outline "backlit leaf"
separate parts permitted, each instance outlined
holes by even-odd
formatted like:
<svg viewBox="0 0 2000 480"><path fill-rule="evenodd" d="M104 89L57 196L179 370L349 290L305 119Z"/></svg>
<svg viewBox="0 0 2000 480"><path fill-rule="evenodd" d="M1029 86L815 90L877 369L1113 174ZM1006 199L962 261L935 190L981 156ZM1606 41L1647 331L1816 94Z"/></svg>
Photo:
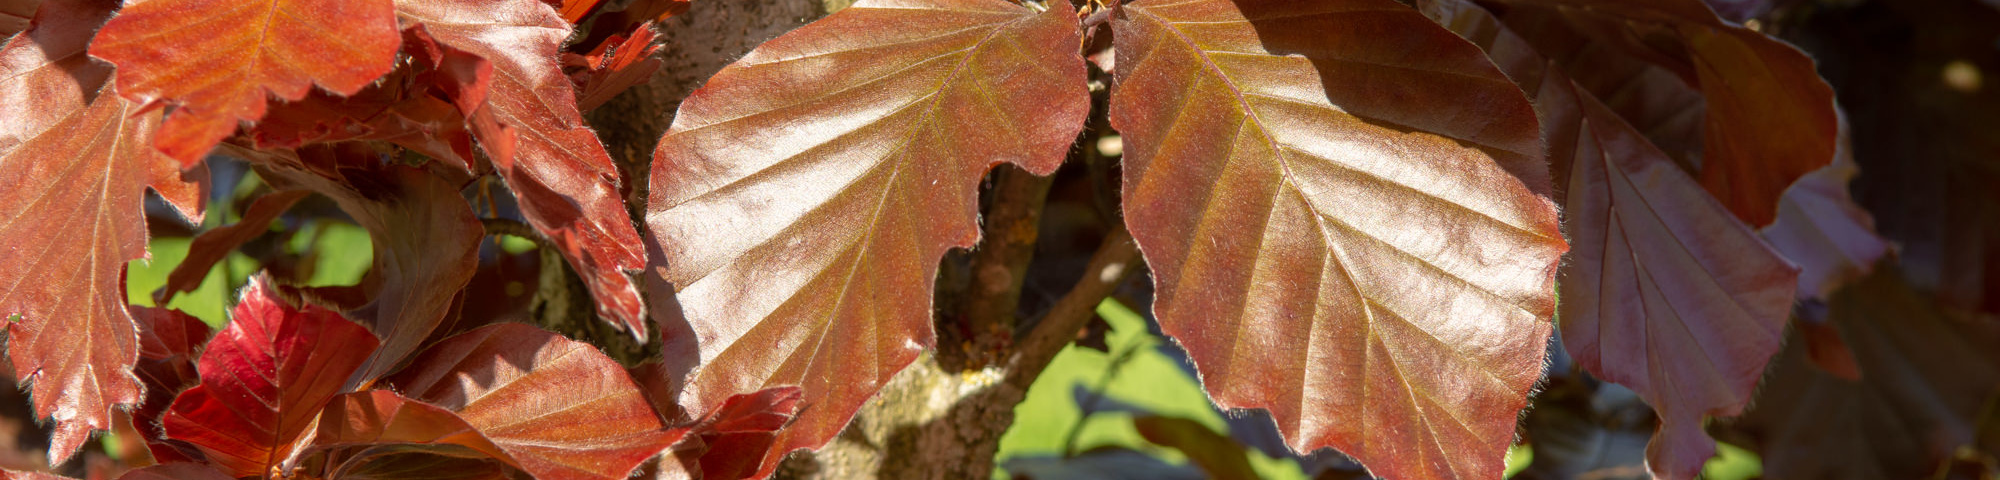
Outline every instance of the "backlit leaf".
<svg viewBox="0 0 2000 480"><path fill-rule="evenodd" d="M294 307L274 296L265 281L252 281L233 310L230 323L210 343L199 362L201 384L180 394L162 420L167 436L194 444L212 464L236 477L267 475L290 456L293 444L319 414L323 406L340 391L343 382L375 348L378 341L363 327L319 306Z"/></svg>
<svg viewBox="0 0 2000 480"><path fill-rule="evenodd" d="M1572 0L1500 0L1513 6L1504 19L1511 24L1553 16L1558 19L1519 30L1549 57L1564 62L1571 51L1586 48L1588 42L1548 42L1540 32L1557 32L1556 24L1567 23L1592 40L1602 42L1670 70L1688 84L1698 88L1707 101L1701 166L1696 177L1704 187L1741 220L1759 228L1774 221L1782 193L1797 178L1831 162L1835 153L1838 121L1831 88L1816 72L1814 62L1799 50L1758 32L1723 21L1699 0L1655 0L1604 2ZM1585 71L1593 66L1564 63L1565 68Z"/></svg>
<svg viewBox="0 0 2000 480"><path fill-rule="evenodd" d="M7 323L9 356L18 380L30 384L36 415L53 419L56 427L48 452L51 465L63 462L87 439L90 431L110 428L110 409L140 402L140 384L130 371L138 355L137 335L126 307L122 273L128 260L145 257L144 189L151 184L163 192L187 190L170 160L154 154L150 147L160 117L120 98L108 83L111 67L84 55L90 36L110 13L111 2L50 0L41 7L34 27L0 46L0 193L0 270L0 317L19 317Z"/></svg>
<svg viewBox="0 0 2000 480"><path fill-rule="evenodd" d="M592 347L528 325L503 322L449 338L418 355L409 368L386 379L387 384L413 398L450 410L510 455L521 469L541 479L622 479L638 465L671 445L684 431L667 431L646 399L621 366Z"/></svg>
<svg viewBox="0 0 2000 480"><path fill-rule="evenodd" d="M127 4L92 42L90 53L118 65L120 94L139 103L164 101L179 106L166 120L156 147L187 165L198 162L216 143L234 133L240 121L256 122L265 115L267 96L299 101L315 85L342 96L355 93L392 69L400 41L391 0L154 0Z"/></svg>
<svg viewBox="0 0 2000 480"><path fill-rule="evenodd" d="M634 29L629 37L615 35L589 55L565 54L565 58L571 59L584 69L571 76L577 85L579 108L585 111L592 110L633 86L644 83L661 68L661 61L654 56L661 46L653 43L657 35L649 22L641 24Z"/></svg>
<svg viewBox="0 0 2000 480"><path fill-rule="evenodd" d="M487 104L495 120L509 129L474 128L474 133L517 198L529 222L554 242L593 293L600 316L644 340L646 320L638 289L626 271L642 269L645 259L638 234L628 216L619 188L621 176L602 145L583 120L577 106L575 89L556 61L559 48L570 33L569 26L551 7L537 0L397 0L398 12L409 22L422 24L430 35L442 44L485 58L493 66Z"/></svg>
<svg viewBox="0 0 2000 480"><path fill-rule="evenodd" d="M1005 161L1046 176L1061 162L1083 123L1088 104L1075 12L1059 1L1040 13L1002 0L897 0L860 3L765 43L719 73L686 99L655 153L646 220L664 252L662 274L672 284L699 341L703 368L692 376L680 402L692 412L709 411L732 395L783 385L803 386L803 411L765 459L761 477L788 451L820 446L833 437L880 386L932 343L931 296L939 259L948 248L972 246L977 239L977 184L990 168Z"/></svg>
<svg viewBox="0 0 2000 480"><path fill-rule="evenodd" d="M1387 478L1487 478L1501 475L1517 415L1539 373L1555 303L1551 290L1557 260L1565 249L1552 204L1536 194L1548 189L1535 115L1529 102L1478 48L1393 0L1138 2L1126 3L1113 17L1118 59L1110 120L1124 141L1123 201L1128 224L1155 276L1160 326L1187 349L1212 397L1224 408L1269 408L1290 445L1300 452L1331 445Z"/></svg>
<svg viewBox="0 0 2000 480"><path fill-rule="evenodd" d="M1429 11L1471 38L1484 38L1489 52L1535 96L1565 212L1565 233L1575 247L1560 274L1563 344L1573 359L1594 375L1634 390L1659 414L1662 424L1648 448L1648 468L1664 478L1693 478L1715 451L1715 443L1703 430L1706 416L1735 416L1746 406L1769 358L1777 352L1791 310L1798 271L1648 139L1484 11L1466 2L1435 1Z"/></svg>

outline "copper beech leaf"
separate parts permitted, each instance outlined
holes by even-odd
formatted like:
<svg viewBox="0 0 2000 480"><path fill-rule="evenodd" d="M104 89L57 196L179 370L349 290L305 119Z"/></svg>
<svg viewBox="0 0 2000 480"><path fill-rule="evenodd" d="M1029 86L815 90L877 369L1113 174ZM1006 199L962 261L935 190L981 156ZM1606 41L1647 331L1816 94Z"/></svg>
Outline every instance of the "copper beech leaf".
<svg viewBox="0 0 2000 480"><path fill-rule="evenodd" d="M484 149L519 200L529 223L554 242L584 281L596 300L599 315L643 341L646 335L644 308L636 285L626 271L643 268L645 258L638 234L629 218L619 188L621 176L604 147L581 118L573 85L557 63L559 48L570 33L569 26L550 6L537 0L397 0L398 13L409 23L422 24L430 36L445 45L486 59L492 66L486 105L495 121L509 128L473 128Z"/></svg>
<svg viewBox="0 0 2000 480"><path fill-rule="evenodd" d="M348 459L326 478L333 480L502 480L510 478L509 471L500 463L464 449L442 454L431 448L416 448L406 445L380 445L363 450Z"/></svg>
<svg viewBox="0 0 2000 480"><path fill-rule="evenodd" d="M127 4L93 41L90 54L118 65L120 94L139 103L163 101L179 106L164 123L156 148L185 164L194 165L217 143L235 132L240 121L256 122L266 114L267 96L292 101L303 99L314 85L344 96L354 93L393 69L400 40L392 0L154 0Z"/></svg>
<svg viewBox="0 0 2000 480"><path fill-rule="evenodd" d="M525 324L505 323L483 327L447 339L419 354L410 367L385 379L386 384L410 397L454 412L512 458L516 466L539 479L622 479L645 459L655 456L681 437L684 430L667 430L637 385L626 374L621 366L592 347Z"/></svg>
<svg viewBox="0 0 2000 480"><path fill-rule="evenodd" d="M48 452L50 464L61 464L89 437L89 431L110 428L110 409L140 402L141 386L131 370L138 357L137 333L126 307L122 273L127 261L145 257L144 189L151 185L173 199L187 200L171 192L200 192L183 183L174 162L156 154L150 148L160 117L120 98L108 82L111 67L84 55L93 32L110 14L114 2L51 0L40 7L33 27L0 45L0 193L0 271L0 317L9 317L7 351L16 379L30 384L36 415L54 419L55 429Z"/></svg>
<svg viewBox="0 0 2000 480"><path fill-rule="evenodd" d="M1518 412L1539 374L1554 301L1551 290L1557 260L1565 248L1552 204L1535 193L1547 189L1535 115L1524 95L1474 46L1394 0L1127 2L1113 17L1118 53L1110 119L1125 139L1123 197L1127 223L1154 274L1161 327L1186 347L1214 401L1226 408L1268 408L1291 446L1302 452L1329 445L1359 460L1376 475L1391 478L1482 478L1499 476Z"/></svg>
<svg viewBox="0 0 2000 480"><path fill-rule="evenodd" d="M758 476L768 475L780 455L829 441L877 389L933 342L930 300L939 258L951 247L971 247L978 238L976 187L989 168L1006 161L1043 176L1057 168L1081 127L1088 105L1075 11L1057 1L1042 13L1001 0L867 0L765 43L716 75L686 99L655 153L647 221L664 254L663 278L673 283L700 345L701 367L681 396L689 411L710 411L732 395L786 384L803 386L803 409L795 423L780 433Z"/></svg>
<svg viewBox="0 0 2000 480"><path fill-rule="evenodd" d="M691 429L686 439L675 446L673 453L678 458L681 470L676 478L699 478L705 480L729 480L749 478L756 474L780 431L796 416L800 407L801 388L796 386L783 386L733 396Z"/></svg>
<svg viewBox="0 0 2000 480"><path fill-rule="evenodd" d="M1642 134L1484 10L1465 1L1426 1L1426 12L1481 44L1536 99L1567 220L1565 233L1575 247L1560 274L1563 346L1591 374L1634 390L1659 414L1662 423L1648 447L1648 467L1662 478L1693 478L1716 449L1704 429L1705 417L1740 415L1772 355L1778 351L1800 272Z"/></svg>
<svg viewBox="0 0 2000 480"><path fill-rule="evenodd" d="M330 399L340 392L344 381L377 346L377 340L364 327L318 306L293 307L274 295L262 279L246 287L231 316L231 323L214 337L199 359L200 384L180 394L161 420L168 437L194 444L211 464L236 477L265 477L292 455L292 447Z"/></svg>
<svg viewBox="0 0 2000 480"><path fill-rule="evenodd" d="M383 444L414 444L459 446L498 460L513 461L505 452L456 415L445 409L406 398L391 391L378 389L335 396L327 405L317 423L317 433L313 439L315 448L326 448Z"/></svg>
<svg viewBox="0 0 2000 480"><path fill-rule="evenodd" d="M1838 121L1831 87L1817 73L1813 60L1794 48L1759 32L1723 21L1699 0L1654 0L1607 2L1572 0L1498 0L1513 7L1504 18L1509 24L1552 15L1589 37L1666 68L1700 90L1707 102L1699 182L1737 217L1753 226L1769 225L1776 217L1782 192L1796 179L1831 162L1836 149ZM1522 33L1557 61L1569 58L1568 51L1587 47L1584 42L1542 42L1535 33ZM1588 70L1592 66L1564 64L1565 69Z"/></svg>

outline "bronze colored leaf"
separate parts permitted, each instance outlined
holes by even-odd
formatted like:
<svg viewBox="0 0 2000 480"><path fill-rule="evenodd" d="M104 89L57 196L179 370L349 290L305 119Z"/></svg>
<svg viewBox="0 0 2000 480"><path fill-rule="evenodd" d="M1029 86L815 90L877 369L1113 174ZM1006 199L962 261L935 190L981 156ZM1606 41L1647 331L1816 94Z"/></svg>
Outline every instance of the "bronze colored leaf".
<svg viewBox="0 0 2000 480"><path fill-rule="evenodd" d="M290 101L301 100L314 85L341 95L353 94L393 69L400 40L392 0L154 0L127 4L93 41L89 53L119 66L119 93L140 104L163 101L180 106L166 120L156 147L187 165L196 164L217 143L235 132L240 121L254 122L264 117L268 96Z"/></svg>
<svg viewBox="0 0 2000 480"><path fill-rule="evenodd" d="M730 396L783 385L801 385L804 405L795 423L780 433L758 476L767 475L786 451L818 447L835 435L878 388L932 343L931 296L939 259L948 248L973 246L977 239L977 184L990 168L1005 161L1046 176L1062 161L1089 110L1078 23L1067 3L1054 1L1044 13L999 0L899 0L862 2L768 42L717 74L685 101L655 153L646 221L664 253L660 274L673 283L700 345L701 369L693 374L680 402L692 412L709 412Z"/></svg>
<svg viewBox="0 0 2000 480"><path fill-rule="evenodd" d="M61 464L89 437L89 431L109 429L111 409L140 402L141 386L131 370L138 357L138 337L126 305L122 273L127 261L145 257L144 190L151 184L163 192L188 191L173 164L150 148L160 117L122 99L108 82L111 67L84 55L93 31L110 16L111 2L51 0L41 6L33 26L0 46L0 193L0 270L0 317L7 317L8 349L16 379L30 384L36 414L53 419L56 427L48 454L50 464Z"/></svg>
<svg viewBox="0 0 2000 480"><path fill-rule="evenodd" d="M1832 88L1817 74L1813 60L1793 47L1758 32L1723 21L1699 0L1650 0L1607 2L1572 0L1498 0L1514 6L1503 19L1510 24L1556 17L1539 28L1517 27L1549 57L1561 61L1569 58L1567 52L1587 47L1582 42L1551 42L1537 32L1557 30L1552 25L1565 23L1592 40L1602 42L1672 71L1688 84L1698 88L1707 102L1701 166L1697 177L1701 185L1740 219L1759 228L1775 220L1781 195L1794 180L1831 162L1836 151L1837 121ZM1564 63L1565 68L1588 71L1593 65Z"/></svg>
<svg viewBox="0 0 2000 480"><path fill-rule="evenodd" d="M1164 330L1186 347L1212 397L1225 408L1269 408L1290 445L1301 452L1329 445L1361 461L1373 474L1396 479L1499 477L1518 413L1538 376L1555 304L1552 290L1557 260L1565 249L1548 189L1535 113L1524 95L1478 48L1393 0L1137 2L1126 3L1114 16L1117 79L1110 118L1124 139L1124 201L1127 222L1156 277L1156 313Z"/></svg>
<svg viewBox="0 0 2000 480"><path fill-rule="evenodd" d="M1466 1L1427 0L1425 10L1469 38L1476 38L1536 99L1566 216L1565 233L1575 247L1561 272L1561 330L1564 348L1591 374L1634 390L1658 413L1662 422L1648 448L1648 468L1663 478L1693 478L1716 449L1703 428L1707 416L1736 416L1748 402L1769 358L1777 352L1791 308L1799 271L1642 134L1487 13Z"/></svg>
<svg viewBox="0 0 2000 480"><path fill-rule="evenodd" d="M409 368L387 378L384 383L415 399L450 410L503 450L523 471L542 479L623 479L643 461L663 451L686 431L666 430L641 391L618 364L592 347L525 324L503 323L480 328L447 339L419 354Z"/></svg>
<svg viewBox="0 0 2000 480"><path fill-rule="evenodd" d="M422 24L430 36L443 44L486 59L492 66L486 106L495 120L508 128L474 127L473 132L517 197L529 223L554 242L587 285L596 301L599 315L643 341L646 335L644 309L638 289L626 271L641 269L646 261L641 242L628 214L619 189L622 179L606 150L581 117L573 84L560 70L558 50L570 33L570 26L548 5L538 0L397 0L398 11L407 22Z"/></svg>

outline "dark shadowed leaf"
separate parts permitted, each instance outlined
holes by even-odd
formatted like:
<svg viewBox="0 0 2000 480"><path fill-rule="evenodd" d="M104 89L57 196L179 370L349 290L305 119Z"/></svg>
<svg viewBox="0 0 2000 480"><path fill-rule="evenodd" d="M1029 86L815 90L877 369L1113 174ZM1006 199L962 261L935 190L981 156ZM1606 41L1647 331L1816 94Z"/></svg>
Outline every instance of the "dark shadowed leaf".
<svg viewBox="0 0 2000 480"><path fill-rule="evenodd" d="M213 333L207 324L178 310L132 306L131 311L138 328L140 357L134 369L146 392L142 402L132 413L134 427L143 435L148 449L158 462L191 461L192 457L181 449L193 447L178 441L166 440L159 420L178 394L199 382L196 365L197 355Z"/></svg>
<svg viewBox="0 0 2000 480"><path fill-rule="evenodd" d="M203 232L192 241L188 248L188 254L170 274L163 291L156 294L156 304L165 305L178 294L191 291L199 287L214 265L238 247L270 230L272 221L281 215L294 204L312 192L304 190L287 190L270 193L253 200L237 223Z"/></svg>
<svg viewBox="0 0 2000 480"><path fill-rule="evenodd" d="M402 445L388 445L370 448L354 455L328 476L328 480L499 480L508 478L508 470L498 461L480 456L478 452L462 451L440 453L434 448L416 449Z"/></svg>
<svg viewBox="0 0 2000 480"><path fill-rule="evenodd" d="M505 452L456 415L445 409L406 398L391 391L380 389L339 395L330 401L318 420L317 435L313 438L315 448L384 444L418 444L459 446L498 460L512 461Z"/></svg>
<svg viewBox="0 0 2000 480"><path fill-rule="evenodd" d="M374 255L372 276L382 282L375 300L373 328L385 341L349 383L351 387L388 373L407 359L445 318L458 292L469 282L477 268L477 252L485 231L456 186L422 170L399 166L383 166L373 156L348 149L310 147L300 151L299 164L271 162L259 166L260 175L275 185L309 189L333 199L349 216L370 232ZM315 172L337 172L338 180Z"/></svg>
<svg viewBox="0 0 2000 480"><path fill-rule="evenodd" d="M263 476L289 458L294 443L378 343L364 327L318 306L293 307L275 296L264 280L255 280L247 287L232 312L230 325L217 334L199 360L201 384L180 394L162 419L167 436L196 445L210 463L234 476Z"/></svg>
<svg viewBox="0 0 2000 480"><path fill-rule="evenodd" d="M1758 32L1724 22L1699 0L1648 0L1605 3L1574 0L1500 0L1514 6L1505 19L1516 26L1549 57L1573 70L1590 70L1593 65L1568 63L1572 52L1590 47L1587 42L1557 40L1555 23L1565 23L1592 39L1664 67L1701 92L1707 103L1703 139L1704 150L1697 180L1737 217L1753 226L1765 226L1775 219L1781 194L1795 179L1832 161L1837 137L1837 120L1832 89L1818 76L1812 59L1790 46ZM1535 29L1519 25L1524 22L1537 22Z"/></svg>
<svg viewBox="0 0 2000 480"><path fill-rule="evenodd" d="M1007 161L1044 176L1060 164L1089 110L1077 21L1067 3L1055 2L1044 13L999 0L865 1L766 43L720 72L687 98L655 153L647 221L664 252L662 274L679 289L678 297L700 344L701 370L694 374L680 402L694 412L713 410L730 396L780 385L803 386L805 408L795 423L780 434L759 475L767 474L786 451L818 447L833 437L880 386L932 343L931 296L939 258L951 247L971 247L977 239L977 184L990 167Z"/></svg>
<svg viewBox="0 0 2000 480"><path fill-rule="evenodd" d="M1186 347L1212 397L1225 408L1268 408L1294 450L1331 446L1361 461L1374 474L1392 478L1481 478L1498 476L1527 392L1538 377L1555 304L1551 290L1557 259L1565 249L1552 204L1539 195L1549 189L1534 111L1522 93L1471 44L1394 0L1183 2L1161 5L1143 0L1127 4L1114 16L1118 77L1110 118L1125 142L1123 197L1127 222L1155 276L1161 327Z"/></svg>
<svg viewBox="0 0 2000 480"><path fill-rule="evenodd" d="M1935 297L1913 291L1893 265L1881 265L1873 273L1835 294L1828 321L1847 339L1862 373L1861 381L1843 379L1811 367L1803 344L1795 338L1778 358L1755 406L1730 429L1748 434L1759 451L1767 478L1877 479L1882 478L1942 478L1940 466L1963 448L2000 457L2000 445L1978 443L1980 427L1990 430L2000 398L2000 328L1988 320L1954 318Z"/></svg>
<svg viewBox="0 0 2000 480"><path fill-rule="evenodd" d="M495 121L510 128L473 128L482 146L518 198L528 221L557 245L594 295L600 316L643 340L646 334L641 297L627 270L639 270L644 264L642 245L619 192L620 173L595 135L584 122L577 107L574 87L557 62L559 48L570 32L569 25L546 4L536 0L398 0L398 11L407 21L423 25L430 36L445 45L485 58L492 66L487 105Z"/></svg>
<svg viewBox="0 0 2000 480"><path fill-rule="evenodd" d="M1567 221L1565 233L1575 248L1561 271L1563 346L1590 373L1634 390L1659 413L1662 426L1649 446L1648 466L1664 478L1693 478L1716 449L1703 429L1706 416L1735 416L1748 402L1767 361L1777 352L1791 308L1799 271L1705 191L1693 177L1590 93L1582 89L1484 11L1466 2L1437 1L1426 10L1470 38L1477 38L1535 96Z"/></svg>
<svg viewBox="0 0 2000 480"><path fill-rule="evenodd" d="M1244 445L1212 430L1207 426L1197 421L1176 417L1145 416L1133 419L1134 426L1147 441L1179 450L1188 456L1191 462L1206 472L1211 479L1222 480L1238 479L1253 480L1261 478L1252 468Z"/></svg>
<svg viewBox="0 0 2000 480"><path fill-rule="evenodd" d="M409 368L387 378L385 383L413 398L451 410L517 461L519 468L541 479L622 479L640 463L665 449L680 437L685 430L666 430L646 399L621 366L592 347L525 324L505 323L480 328L445 340L418 355Z"/></svg>
<svg viewBox="0 0 2000 480"><path fill-rule="evenodd" d="M233 480L230 476L210 466L192 463L168 463L130 471L120 476L117 480Z"/></svg>
<svg viewBox="0 0 2000 480"><path fill-rule="evenodd" d="M110 409L140 402L140 384L130 371L138 355L137 335L127 310L122 274L127 261L145 256L144 189L151 184L163 192L200 192L184 186L175 163L149 148L160 117L120 98L109 84L110 66L85 56L86 43L114 6L112 2L51 0L40 8L35 26L0 46L0 193L0 261L0 317L20 316L7 324L7 351L17 379L31 384L35 413L54 420L56 428L48 451L51 465L63 462L96 430L110 428Z"/></svg>
<svg viewBox="0 0 2000 480"><path fill-rule="evenodd" d="M156 0L127 4L93 41L90 54L118 65L120 94L139 103L163 101L179 106L166 120L156 145L164 153L190 165L199 161L216 143L234 133L240 121L256 122L265 115L267 96L299 101L315 85L340 95L353 94L393 68L399 39L392 0Z"/></svg>

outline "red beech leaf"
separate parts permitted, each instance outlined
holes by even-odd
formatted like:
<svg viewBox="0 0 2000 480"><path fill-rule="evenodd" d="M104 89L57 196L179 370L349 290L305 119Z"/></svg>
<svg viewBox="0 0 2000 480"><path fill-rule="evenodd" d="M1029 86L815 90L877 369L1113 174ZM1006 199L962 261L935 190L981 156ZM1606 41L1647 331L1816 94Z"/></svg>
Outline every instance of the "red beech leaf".
<svg viewBox="0 0 2000 480"><path fill-rule="evenodd" d="M584 122L577 107L575 89L556 61L560 47L569 34L569 26L546 4L533 0L398 0L398 13L420 25L441 44L480 56L493 64L488 103L493 120L510 128L476 127L473 131L518 199L529 222L556 244L587 285L597 302L599 315L644 341L646 335L644 309L636 284L625 271L643 268L645 258L637 231L631 223L619 191L620 173L595 135Z"/></svg>
<svg viewBox="0 0 2000 480"><path fill-rule="evenodd" d="M584 69L571 76L579 91L578 105L580 110L589 111L612 99L618 94L636 85L644 83L661 68L661 61L654 56L661 46L653 43L656 37L651 21L636 26L630 37L615 36L585 57L566 53L566 57L574 57Z"/></svg>
<svg viewBox="0 0 2000 480"><path fill-rule="evenodd" d="M1759 32L1725 22L1699 0L1648 0L1604 3L1573 0L1499 0L1517 6L1505 16L1509 23L1547 14L1560 17L1585 35L1667 68L1701 91L1707 102L1699 183L1739 218L1753 226L1769 225L1775 218L1782 193L1795 179L1832 161L1836 147L1838 121L1831 87L1819 77L1812 59L1796 49ZM1553 43L1538 41L1537 29L1518 30L1552 59L1564 60L1569 50L1586 47L1583 42ZM1564 64L1567 69L1586 70L1593 66Z"/></svg>
<svg viewBox="0 0 2000 480"><path fill-rule="evenodd" d="M374 301L373 330L385 340L348 382L349 387L361 385L399 367L444 320L457 293L468 284L477 269L479 244L485 233L477 217L456 186L416 168L380 165L378 160L337 148L308 148L301 151L304 163L331 164L341 177L337 180L309 170L313 167L271 162L260 165L259 173L274 185L309 189L330 197L357 223L369 232L375 254L372 274L383 282Z"/></svg>
<svg viewBox="0 0 2000 480"><path fill-rule="evenodd" d="M686 99L655 153L646 220L664 252L663 276L671 282L700 343L701 370L693 374L680 402L692 412L711 411L732 395L783 385L802 385L805 407L795 424L781 432L757 476L768 475L785 452L820 446L833 437L869 397L934 341L931 320L932 289L940 258L948 248L972 246L977 239L977 184L990 168L1005 161L1046 176L1061 162L1083 124L1088 102L1075 12L1060 1L1041 13L1000 0L920 0L900 2L863 2L770 41L724 69Z"/></svg>
<svg viewBox="0 0 2000 480"><path fill-rule="evenodd" d="M473 142L467 118L484 118L479 113L486 100L491 73L490 63L475 55L438 44L418 25L404 31L403 54L410 56L409 67L399 69L354 95L338 96L316 89L302 100L273 105L265 118L246 131L258 148L273 149L297 148L303 145L351 140L384 140L477 173L487 169L472 152Z"/></svg>
<svg viewBox="0 0 2000 480"><path fill-rule="evenodd" d="M0 317L19 317L6 323L9 355L17 380L30 384L36 414L55 420L55 429L48 452L50 464L61 464L88 438L90 431L110 428L110 409L140 402L140 383L130 371L138 356L137 334L127 308L122 273L127 261L145 257L147 240L143 191L149 184L164 192L186 191L178 176L160 175L159 162L173 163L148 148L159 123L158 112L141 112L138 105L122 100L108 83L111 67L84 55L93 31L111 14L111 2L50 0L38 11L34 26L0 45L0 193L0 261Z"/></svg>
<svg viewBox="0 0 2000 480"><path fill-rule="evenodd" d="M137 323L139 338L139 360L133 369L144 387L145 395L140 405L132 413L134 428L143 435L148 449L156 461L162 463L194 460L181 448L193 448L185 443L166 439L159 420L178 394L199 382L196 364L198 354L211 336L211 329L200 320L177 310L134 306L129 308Z"/></svg>
<svg viewBox="0 0 2000 480"><path fill-rule="evenodd" d="M1425 9L1470 38L1487 38L1487 51L1535 96L1566 216L1565 233L1575 247L1560 274L1563 346L1591 374L1634 390L1658 413L1662 422L1648 448L1648 468L1662 478L1693 478L1716 449L1704 429L1705 417L1740 415L1771 356L1779 350L1799 272L1647 138L1537 53L1485 11L1466 2L1434 0Z"/></svg>
<svg viewBox="0 0 2000 480"><path fill-rule="evenodd" d="M511 456L521 470L542 479L622 479L642 462L657 454L679 439L685 430L667 430L636 385L618 364L592 347L528 325L505 323L483 327L447 339L418 355L409 368L388 377L384 382L413 398L452 411Z"/></svg>
<svg viewBox="0 0 2000 480"><path fill-rule="evenodd" d="M230 476L208 465L180 462L151 466L127 472L117 478L119 480L234 480Z"/></svg>
<svg viewBox="0 0 2000 480"><path fill-rule="evenodd" d="M91 43L90 54L118 65L120 94L139 103L166 101L179 106L165 121L156 148L187 165L197 163L214 145L234 132L240 121L256 122L265 115L267 95L290 101L302 99L314 85L341 95L353 94L393 69L399 39L392 0L261 0L249 2L214 0L153 0L127 4Z"/></svg>
<svg viewBox="0 0 2000 480"><path fill-rule="evenodd" d="M291 455L294 442L306 431L323 407L342 388L342 383L376 347L377 341L364 327L317 306L294 307L271 295L270 287L261 279L246 287L231 316L231 322L211 341L199 361L201 384L180 394L161 420L168 437L194 444L210 463L236 477L268 475Z"/></svg>
<svg viewBox="0 0 2000 480"><path fill-rule="evenodd" d="M676 445L674 454L680 461L683 475L704 480L732 480L750 478L756 473L777 437L777 432L793 419L799 411L802 389L796 386L780 386L745 394L732 396L693 428L687 439Z"/></svg>
<svg viewBox="0 0 2000 480"><path fill-rule="evenodd" d="M1563 245L1553 204L1535 193L1549 190L1535 114L1528 100L1476 47L1394 0L1136 2L1123 4L1113 18L1118 83L1111 102L1111 122L1124 138L1123 197L1127 223L1156 278L1158 320L1188 352L1212 397L1224 408L1268 408L1291 447L1302 452L1329 445L1357 459L1376 475L1391 478L1499 477L1518 414L1539 374L1555 303L1551 289Z"/></svg>
<svg viewBox="0 0 2000 480"><path fill-rule="evenodd" d="M328 479L333 480L500 480L508 478L508 470L497 461L480 456L478 452L464 451L440 453L434 448L422 448L405 445L383 445L364 450L345 461Z"/></svg>
<svg viewBox="0 0 2000 480"><path fill-rule="evenodd" d="M388 390L370 390L339 395L333 398L319 418L313 447L320 448L377 444L427 444L460 446L499 460L512 461L504 451L455 414L445 409L406 398Z"/></svg>
<svg viewBox="0 0 2000 480"><path fill-rule="evenodd" d="M183 261L172 270L162 291L156 294L156 304L164 305L180 293L192 291L200 285L216 263L227 257L228 253L245 243L262 235L270 230L270 224L298 201L312 193L305 190L284 190L270 193L253 200L237 223L203 232L193 240Z"/></svg>
<svg viewBox="0 0 2000 480"><path fill-rule="evenodd" d="M2000 404L2000 349L2000 326L1989 320L1960 319L1935 296L1914 291L1896 265L1885 263L1833 296L1827 321L1848 341L1862 375L1860 381L1844 379L1809 366L1807 343L1794 338L1778 358L1749 413L1726 429L1747 434L1752 441L1741 443L1758 451L1766 478L1945 478L1941 466L1963 452L2000 457L2000 444L1992 443L1995 407Z"/></svg>

